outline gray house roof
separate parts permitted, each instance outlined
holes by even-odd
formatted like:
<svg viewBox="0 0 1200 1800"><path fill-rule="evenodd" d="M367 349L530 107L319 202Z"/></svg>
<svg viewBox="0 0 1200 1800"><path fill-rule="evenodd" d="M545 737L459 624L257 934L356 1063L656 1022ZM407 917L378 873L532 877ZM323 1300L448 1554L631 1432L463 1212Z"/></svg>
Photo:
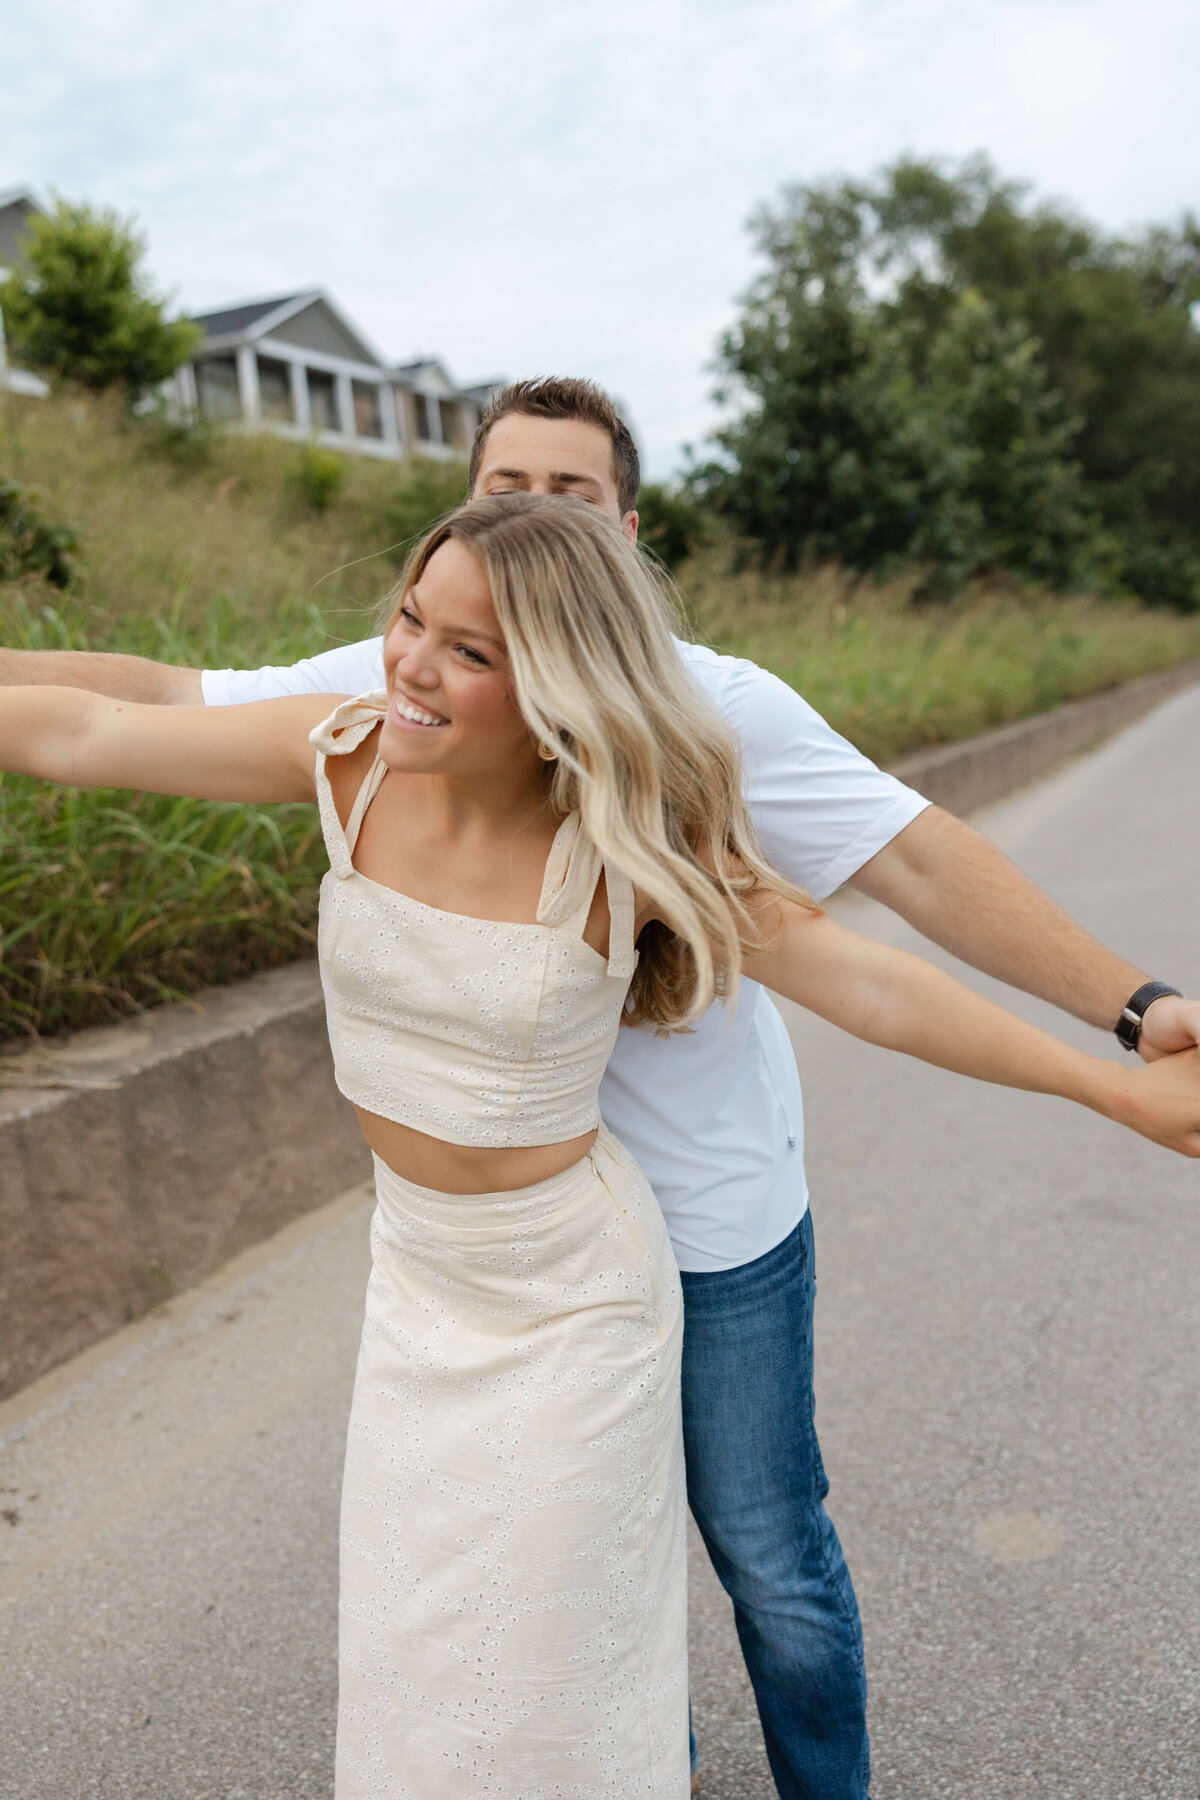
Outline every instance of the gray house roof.
<svg viewBox="0 0 1200 1800"><path fill-rule="evenodd" d="M289 295L280 298L249 302L222 309L192 315L195 322L203 326L209 337L237 334L249 331L269 315L291 305L303 296Z"/></svg>
<svg viewBox="0 0 1200 1800"><path fill-rule="evenodd" d="M387 366L376 350L322 290L316 289L295 294L244 303L192 316L204 329L211 346L232 341L253 342L269 338L332 357L382 370Z"/></svg>

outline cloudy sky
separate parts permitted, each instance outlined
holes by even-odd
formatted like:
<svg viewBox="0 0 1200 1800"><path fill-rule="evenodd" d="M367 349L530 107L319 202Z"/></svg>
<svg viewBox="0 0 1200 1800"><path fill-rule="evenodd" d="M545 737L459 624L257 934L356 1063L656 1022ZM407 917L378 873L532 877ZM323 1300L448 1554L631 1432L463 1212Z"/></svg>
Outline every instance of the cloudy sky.
<svg viewBox="0 0 1200 1800"><path fill-rule="evenodd" d="M755 268L744 219L784 181L868 171L905 150L957 157L983 147L1002 168L1115 228L1200 204L1196 95L1200 73L1200 9L1193 0L703 0L339 0L216 0L180 8L144 0L8 0L0 26L0 189L21 183L133 212L148 236L154 278L191 309L324 285L387 356L439 353L461 380L552 371L588 373L626 400L654 473L667 474L710 424L711 349Z"/></svg>

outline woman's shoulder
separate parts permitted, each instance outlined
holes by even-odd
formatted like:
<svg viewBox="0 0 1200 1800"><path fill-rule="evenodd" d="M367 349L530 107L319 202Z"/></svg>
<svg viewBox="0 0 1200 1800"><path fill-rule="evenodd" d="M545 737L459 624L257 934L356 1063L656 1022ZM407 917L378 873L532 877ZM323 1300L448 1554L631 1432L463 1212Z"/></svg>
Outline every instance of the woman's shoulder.
<svg viewBox="0 0 1200 1800"><path fill-rule="evenodd" d="M326 756L346 756L356 751L362 743L382 722L387 706L387 693L380 688L349 698L331 695L306 697L321 716L310 732L310 741L317 750ZM327 703L333 701L332 710L326 710Z"/></svg>

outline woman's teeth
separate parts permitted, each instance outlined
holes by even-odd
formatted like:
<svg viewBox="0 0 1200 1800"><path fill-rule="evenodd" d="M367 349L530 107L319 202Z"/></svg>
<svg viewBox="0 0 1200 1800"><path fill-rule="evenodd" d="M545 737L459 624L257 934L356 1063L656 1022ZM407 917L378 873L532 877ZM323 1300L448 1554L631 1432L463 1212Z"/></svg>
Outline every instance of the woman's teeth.
<svg viewBox="0 0 1200 1800"><path fill-rule="evenodd" d="M428 726L438 726L448 722L437 715L432 715L406 703L397 700L393 703L400 716L411 722Z"/></svg>

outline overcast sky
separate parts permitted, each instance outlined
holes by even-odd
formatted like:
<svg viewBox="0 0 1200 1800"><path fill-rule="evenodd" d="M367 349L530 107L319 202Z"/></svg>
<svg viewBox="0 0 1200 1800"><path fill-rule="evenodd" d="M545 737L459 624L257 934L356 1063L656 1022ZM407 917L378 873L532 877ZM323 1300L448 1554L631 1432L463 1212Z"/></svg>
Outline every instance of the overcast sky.
<svg viewBox="0 0 1200 1800"><path fill-rule="evenodd" d="M1113 227L1174 216L1199 202L1200 7L1192 0L613 0L607 7L568 0L220 0L180 7L136 0L8 0L0 27L0 188L24 183L133 212L148 236L153 276L191 309L323 285L389 358L437 353L462 381L554 371L592 375L626 401L654 473L666 475L709 425L712 347L755 267L743 222L783 181L871 170L905 150L956 157L985 148L1001 166Z"/></svg>

